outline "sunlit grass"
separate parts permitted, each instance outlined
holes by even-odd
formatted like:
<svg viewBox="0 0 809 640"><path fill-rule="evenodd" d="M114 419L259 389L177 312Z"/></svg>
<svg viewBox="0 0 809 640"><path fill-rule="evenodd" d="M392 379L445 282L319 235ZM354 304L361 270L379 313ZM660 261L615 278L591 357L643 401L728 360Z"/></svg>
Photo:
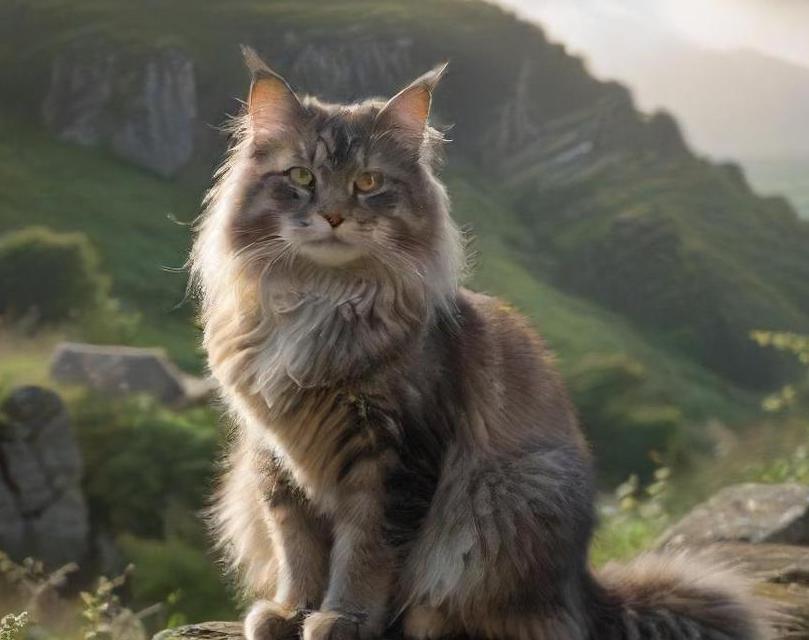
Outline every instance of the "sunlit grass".
<svg viewBox="0 0 809 640"><path fill-rule="evenodd" d="M602 522L595 535L591 549L590 558L592 564L597 567L611 561L625 561L635 557L638 553L652 548L653 544L665 528L658 522L637 515L630 517L617 517L606 519Z"/></svg>
<svg viewBox="0 0 809 640"><path fill-rule="evenodd" d="M64 337L61 332L54 331L42 332L32 336L28 336L21 332L0 329L0 387L6 388L10 386L35 385L50 385L49 374L49 368L51 357L56 346Z"/></svg>

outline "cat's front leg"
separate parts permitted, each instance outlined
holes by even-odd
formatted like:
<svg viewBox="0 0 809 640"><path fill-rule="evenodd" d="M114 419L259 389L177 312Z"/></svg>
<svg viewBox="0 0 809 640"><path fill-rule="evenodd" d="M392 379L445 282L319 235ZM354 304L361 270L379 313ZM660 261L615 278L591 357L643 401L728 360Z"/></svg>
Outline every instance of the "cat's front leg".
<svg viewBox="0 0 809 640"><path fill-rule="evenodd" d="M340 481L338 507L334 516L334 538L328 588L320 610L307 617L304 626L304 640L353 640L379 637L388 622L388 610L394 570L394 552L385 537L383 529L384 509L384 479L391 462L385 451L378 455L358 458Z"/></svg>
<svg viewBox="0 0 809 640"><path fill-rule="evenodd" d="M293 640L298 639L306 611L319 607L325 590L328 572L329 540L325 526L301 492L291 485L283 472L279 472L266 498L266 514L277 568L273 600L260 600L254 603L244 621L245 634L248 640Z"/></svg>

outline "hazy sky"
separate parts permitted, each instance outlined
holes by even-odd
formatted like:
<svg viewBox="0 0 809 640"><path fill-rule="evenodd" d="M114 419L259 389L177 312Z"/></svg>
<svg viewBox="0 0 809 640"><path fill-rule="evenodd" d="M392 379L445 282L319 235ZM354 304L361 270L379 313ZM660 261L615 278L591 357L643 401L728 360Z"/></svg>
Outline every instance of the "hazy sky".
<svg viewBox="0 0 809 640"><path fill-rule="evenodd" d="M625 24L630 20L638 24L639 32L625 34L629 38L649 38L663 33L689 40L705 47L725 49L748 48L804 65L809 67L809 0L499 0L503 5L513 8L523 15L539 19L554 38L568 42L574 51L604 54L598 47L604 39L600 33L601 19L612 17Z"/></svg>

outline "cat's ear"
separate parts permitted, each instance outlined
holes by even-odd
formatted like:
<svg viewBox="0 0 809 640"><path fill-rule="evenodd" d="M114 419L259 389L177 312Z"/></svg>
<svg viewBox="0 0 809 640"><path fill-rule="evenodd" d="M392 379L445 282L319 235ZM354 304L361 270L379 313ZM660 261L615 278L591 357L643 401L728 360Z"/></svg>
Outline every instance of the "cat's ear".
<svg viewBox="0 0 809 640"><path fill-rule="evenodd" d="M299 99L285 80L281 76L270 69L259 56L254 49L243 45L242 52L247 66L251 73L252 79L248 101L248 112L251 126L255 132L266 134L276 133L289 128L303 114L303 108Z"/></svg>
<svg viewBox="0 0 809 640"><path fill-rule="evenodd" d="M389 130L396 134L405 141L420 147L426 129L434 90L446 70L448 63L442 63L418 78L390 99L382 108L376 118L376 129L381 130Z"/></svg>

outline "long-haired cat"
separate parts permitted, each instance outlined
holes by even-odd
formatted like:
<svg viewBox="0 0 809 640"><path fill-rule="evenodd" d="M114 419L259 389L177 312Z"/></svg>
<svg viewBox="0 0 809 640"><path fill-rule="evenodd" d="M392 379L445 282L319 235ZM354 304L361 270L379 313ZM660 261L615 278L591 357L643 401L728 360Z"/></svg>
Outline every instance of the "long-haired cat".
<svg viewBox="0 0 809 640"><path fill-rule="evenodd" d="M420 640L457 636L527 640L664 639L761 639L765 633L738 578L710 565L693 565L686 558L645 556L624 568L610 568L595 577L586 560L594 522L594 489L590 455L551 356L526 321L501 301L460 288L464 264L461 236L450 218L447 193L434 173L443 137L428 124L431 96L444 68L428 72L389 100L336 105L297 95L249 49L245 53L253 78L246 112L238 122L235 143L209 197L191 260L203 302L204 340L211 366L238 425L212 516L218 538L255 603L244 621L249 640L294 637L301 632L305 640L355 640L399 633Z"/></svg>

